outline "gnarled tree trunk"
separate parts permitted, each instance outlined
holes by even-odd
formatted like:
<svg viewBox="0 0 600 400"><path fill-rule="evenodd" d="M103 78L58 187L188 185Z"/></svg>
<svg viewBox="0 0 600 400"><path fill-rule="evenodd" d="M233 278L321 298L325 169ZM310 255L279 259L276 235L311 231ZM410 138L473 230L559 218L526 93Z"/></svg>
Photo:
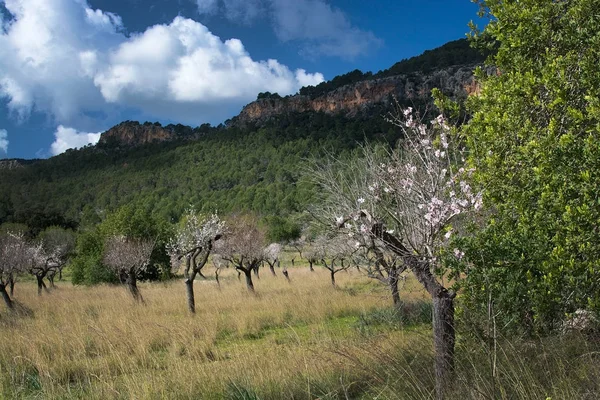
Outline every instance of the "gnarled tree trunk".
<svg viewBox="0 0 600 400"><path fill-rule="evenodd" d="M401 303L401 302L398 285L399 279L397 275L393 274L392 273L389 277L389 285L392 296L394 306L399 307Z"/></svg>
<svg viewBox="0 0 600 400"><path fill-rule="evenodd" d="M0 284L0 293L6 306L11 310L15 309L14 308L14 304L12 300L6 290L6 284Z"/></svg>
<svg viewBox="0 0 600 400"><path fill-rule="evenodd" d="M455 338L454 313L454 303L455 293L448 290L440 284L432 273L430 264L422 261L407 249L399 239L385 231L382 224L375 224L372 231L375 236L383 240L387 247L402 258L404 265L410 268L418 280L431 296L433 304L433 332L435 359L434 363L436 382L436 399L442 400L446 397L454 378L454 360Z"/></svg>
<svg viewBox="0 0 600 400"><path fill-rule="evenodd" d="M136 302L144 302L140 292L137 286L137 279L136 272L134 268L132 268L127 275L126 283L127 283L129 291L132 296Z"/></svg>
<svg viewBox="0 0 600 400"><path fill-rule="evenodd" d="M255 291L252 279L252 270L256 268L248 268L246 269L242 269L243 274L244 273L246 280L246 284L249 291L253 292Z"/></svg>
<svg viewBox="0 0 600 400"><path fill-rule="evenodd" d="M11 275L9 278L9 279L10 295L12 298L14 295L14 288L16 283L16 279L11 273Z"/></svg>
<svg viewBox="0 0 600 400"><path fill-rule="evenodd" d="M38 291L38 296L42 296L42 292L44 289L47 293L48 291L47 287L45 284L43 280L46 275L46 272L41 272L36 274L37 283Z"/></svg>
<svg viewBox="0 0 600 400"><path fill-rule="evenodd" d="M193 284L194 286L194 281L195 280L187 278L189 279L185 279L186 291L188 310L193 314L195 314L195 304L194 289Z"/></svg>

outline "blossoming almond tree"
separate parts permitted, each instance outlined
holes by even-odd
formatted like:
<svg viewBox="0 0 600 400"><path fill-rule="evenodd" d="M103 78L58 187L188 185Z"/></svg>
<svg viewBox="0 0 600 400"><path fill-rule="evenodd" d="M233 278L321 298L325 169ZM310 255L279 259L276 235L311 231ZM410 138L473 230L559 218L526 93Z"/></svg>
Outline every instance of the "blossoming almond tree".
<svg viewBox="0 0 600 400"><path fill-rule="evenodd" d="M119 277L127 283L130 292L135 301L143 303L143 299L137 286L137 276L146 269L149 264L152 253L155 246L155 241L147 239L141 239L122 236L112 236L107 241L105 247L103 260L106 265L119 275Z"/></svg>
<svg viewBox="0 0 600 400"><path fill-rule="evenodd" d="M231 222L227 233L223 241L220 242L217 252L224 260L232 264L237 271L245 274L247 288L250 292L254 292L254 287L252 279L252 272L258 268L264 257L265 233L258 226L258 221L253 217L240 217Z"/></svg>
<svg viewBox="0 0 600 400"><path fill-rule="evenodd" d="M264 260L269 266L269 268L273 276L276 276L275 267L279 262L280 253L282 252L282 245L278 243L272 243L264 249Z"/></svg>
<svg viewBox="0 0 600 400"><path fill-rule="evenodd" d="M453 223L462 215L481 206L481 193L474 193L466 180L473 171L464 168L465 149L451 139L455 136L442 115L426 124L409 108L396 113L388 119L401 130L402 138L395 149L383 149L365 145L363 157L346 163L331 161L326 165L314 168L311 172L324 195L323 205L316 213L322 221L328 221L364 246L380 247L397 255L405 267L411 270L431 297L434 309L433 326L435 357L436 390L438 398L442 398L451 378L453 369L455 336L454 319L454 304L455 292L445 286L439 278L444 272L438 258L439 251L448 246L448 242L454 231ZM461 257L461 251L457 249L455 254Z"/></svg>
<svg viewBox="0 0 600 400"><path fill-rule="evenodd" d="M356 242L346 236L338 234L332 237L326 236L320 236L315 239L312 250L316 259L322 263L323 267L329 271L332 286L336 289L337 285L335 279L335 275L339 272L347 270L352 264L351 259L358 248L352 244Z"/></svg>
<svg viewBox="0 0 600 400"><path fill-rule="evenodd" d="M175 235L167 246L167 250L171 258L171 264L174 269L179 269L181 263L181 259L185 257L185 263L184 274L188 306L189 311L193 314L195 313L195 302L193 285L195 278L199 273L202 276L201 270L206 264L213 247L214 242L220 239L226 226L216 213L206 217L201 216L193 209L189 209Z"/></svg>

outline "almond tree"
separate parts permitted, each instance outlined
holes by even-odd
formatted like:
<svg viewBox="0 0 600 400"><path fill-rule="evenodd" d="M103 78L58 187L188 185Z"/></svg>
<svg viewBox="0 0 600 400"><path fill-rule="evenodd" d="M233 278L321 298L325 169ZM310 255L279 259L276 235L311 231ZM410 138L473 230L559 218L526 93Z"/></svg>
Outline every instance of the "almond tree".
<svg viewBox="0 0 600 400"><path fill-rule="evenodd" d="M313 245L313 256L321 262L324 268L330 272L331 283L334 288L337 287L335 279L335 275L341 271L347 270L352 264L350 259L359 247L354 247L351 243L357 241L351 241L347 236L337 235L332 237L325 236L321 236L316 239Z"/></svg>
<svg viewBox="0 0 600 400"><path fill-rule="evenodd" d="M282 245L278 243L272 243L264 249L264 260L269 266L269 268L273 276L276 276L275 269L275 265L279 265L279 257L282 250Z"/></svg>
<svg viewBox="0 0 600 400"><path fill-rule="evenodd" d="M394 306L398 307L401 303L399 288L399 282L407 277L403 275L408 267L402 263L402 259L394 253L386 249L384 243L374 243L375 239L371 237L371 243L362 249L361 255L366 261L363 268L369 278L375 279L387 286L390 290Z"/></svg>
<svg viewBox="0 0 600 400"><path fill-rule="evenodd" d="M431 297L434 309L433 326L435 357L436 391L438 398L442 398L453 376L455 336L454 317L454 299L456 294L439 279L445 272L438 258L439 252L447 246L448 240L454 231L453 222L463 213L481 207L481 193L474 193L466 180L473 171L463 168L465 150L451 140L453 132L442 115L428 123L423 123L409 107L390 117L390 121L402 131L402 138L395 149L381 149L365 146L363 157L344 164L332 161L327 165L313 168L311 172L325 197L322 208L316 212L323 219L332 223L340 230L364 243L371 241L373 248L386 249L400 258L402 265L411 270ZM456 249L457 258L463 254L460 250Z"/></svg>
<svg viewBox="0 0 600 400"><path fill-rule="evenodd" d="M37 244L30 246L30 257L32 261L29 267L29 272L36 277L38 288L38 295L42 295L42 290L48 290L43 280L47 278L51 287L54 287L54 278L57 273L61 274L63 269L73 252L75 245L74 237L72 233L61 228L49 228L40 234L40 240Z"/></svg>
<svg viewBox="0 0 600 400"><path fill-rule="evenodd" d="M75 236L73 232L59 227L50 227L40 233L39 238L42 240L44 252L51 255L53 266L48 273L47 278L51 287L54 287L54 277L58 274L60 280L62 280L62 271L69 260L73 255L75 248Z"/></svg>
<svg viewBox="0 0 600 400"><path fill-rule="evenodd" d="M136 302L144 302L137 286L137 275L141 273L148 267L155 244L154 240L145 239L131 238L123 236L112 236L107 241L105 245L103 261L110 268L126 283L132 296Z"/></svg>
<svg viewBox="0 0 600 400"><path fill-rule="evenodd" d="M220 284L219 277L222 270L229 267L229 262L223 259L221 255L219 254L213 254L212 258L212 262L215 269L215 279L217 284L220 290Z"/></svg>
<svg viewBox="0 0 600 400"><path fill-rule="evenodd" d="M184 274L188 306L189 311L193 314L195 313L195 303L193 283L198 274L203 277L201 270L206 264L213 247L214 242L220 239L224 231L225 226L224 222L220 220L217 214L213 214L207 217L203 217L197 214L194 209L189 209L175 235L167 246L167 250L171 258L171 264L174 269L179 269L181 264L181 259L184 258L185 262Z"/></svg>
<svg viewBox="0 0 600 400"><path fill-rule="evenodd" d="M23 233L17 233L8 232L0 234L0 293L7 308L14 309L14 303L6 290L6 286L14 282L15 275L25 271L28 263L29 246Z"/></svg>
<svg viewBox="0 0 600 400"><path fill-rule="evenodd" d="M258 223L255 218L247 217L236 219L231 223L223 241L219 245L218 252L223 259L231 263L237 271L245 275L247 288L250 292L254 292L254 287L252 279L252 271L258 268L264 257L265 234L262 230L258 228Z"/></svg>

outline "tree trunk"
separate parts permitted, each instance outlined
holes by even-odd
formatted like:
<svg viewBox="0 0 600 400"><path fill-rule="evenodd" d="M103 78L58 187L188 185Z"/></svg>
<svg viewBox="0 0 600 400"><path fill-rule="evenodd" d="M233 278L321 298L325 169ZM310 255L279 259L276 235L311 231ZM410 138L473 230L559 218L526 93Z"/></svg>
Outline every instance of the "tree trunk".
<svg viewBox="0 0 600 400"><path fill-rule="evenodd" d="M6 290L6 285L4 284L0 284L0 292L4 301L6 306L11 310L15 309L14 308L14 304Z"/></svg>
<svg viewBox="0 0 600 400"><path fill-rule="evenodd" d="M395 307L399 307L401 302L399 293L398 282L398 276L394 275L395 274L390 274L389 279L389 285L391 292L393 300L393 303Z"/></svg>
<svg viewBox="0 0 600 400"><path fill-rule="evenodd" d="M330 270L331 283L334 288L338 287L336 286L335 277L335 272L334 270Z"/></svg>
<svg viewBox="0 0 600 400"><path fill-rule="evenodd" d="M254 292L254 286L252 280L252 269L246 269L244 270L243 270L246 280L247 289L252 292Z"/></svg>
<svg viewBox="0 0 600 400"><path fill-rule="evenodd" d="M54 289L56 288L54 282L55 273L51 273L53 274L49 274L47 278L49 282L50 286L50 288Z"/></svg>
<svg viewBox="0 0 600 400"><path fill-rule="evenodd" d="M269 263L269 268L273 276L277 276L274 268L274 262L273 264Z"/></svg>
<svg viewBox="0 0 600 400"><path fill-rule="evenodd" d="M11 275L9 279L10 295L12 298L14 295L14 289L16 281L15 277Z"/></svg>
<svg viewBox="0 0 600 400"><path fill-rule="evenodd" d="M260 264L257 264L256 266L252 268L257 279L260 279L259 274L259 270Z"/></svg>
<svg viewBox="0 0 600 400"><path fill-rule="evenodd" d="M42 274L36 274L38 290L38 296L41 296L42 294L42 290L44 290L48 291L48 290L43 280L46 274L44 273Z"/></svg>
<svg viewBox="0 0 600 400"><path fill-rule="evenodd" d="M436 396L438 400L442 400L446 397L448 389L452 386L454 371L454 356L455 338L454 315L454 297L445 292L440 296L433 297L433 305L434 309L433 316L433 329L435 356Z"/></svg>
<svg viewBox="0 0 600 400"><path fill-rule="evenodd" d="M220 291L221 288L219 278L219 269L216 269L215 272L215 278L217 285Z"/></svg>
<svg viewBox="0 0 600 400"><path fill-rule="evenodd" d="M288 269L284 269L282 272L287 281L290 282L289 274L287 270Z"/></svg>
<svg viewBox="0 0 600 400"><path fill-rule="evenodd" d="M127 282L128 288L132 296L136 302L142 302L143 304L143 299L139 290L137 286L137 279L135 271L130 271L127 277Z"/></svg>
<svg viewBox="0 0 600 400"><path fill-rule="evenodd" d="M186 291L188 307L189 311L193 314L195 314L195 304L194 289L193 284L194 286L195 273L192 273L189 277L185 279Z"/></svg>
<svg viewBox="0 0 600 400"><path fill-rule="evenodd" d="M455 293L450 291L440 284L432 272L431 265L420 260L404 246L401 240L385 231L383 224L377 223L372 228L372 233L383 241L389 249L401 257L405 266L409 267L432 298L433 306L433 333L435 357L436 395L436 400L443 400L446 396L454 378L454 357L455 337L454 314L454 303Z"/></svg>
<svg viewBox="0 0 600 400"><path fill-rule="evenodd" d="M309 260L309 268L311 272L314 272L313 261L311 260Z"/></svg>

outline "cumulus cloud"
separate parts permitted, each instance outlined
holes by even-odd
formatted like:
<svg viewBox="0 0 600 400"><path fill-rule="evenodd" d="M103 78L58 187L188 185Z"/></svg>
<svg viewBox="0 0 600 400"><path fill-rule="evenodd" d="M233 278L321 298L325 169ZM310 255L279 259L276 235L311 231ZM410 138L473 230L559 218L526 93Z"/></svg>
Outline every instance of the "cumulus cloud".
<svg viewBox="0 0 600 400"><path fill-rule="evenodd" d="M59 125L55 133L54 132L55 139L50 148L52 155L57 155L62 153L71 148L80 148L90 144L95 144L100 140L101 133L92 133L80 132L75 129ZM0 149L1 147L1 140L0 142Z"/></svg>
<svg viewBox="0 0 600 400"><path fill-rule="evenodd" d="M278 92L283 95L293 93L306 83L315 84L323 80L323 74L310 74L303 70L294 71L274 60L256 61L246 51L241 41L234 39L224 41L214 35L201 23L177 16L170 24L155 25L142 32L126 36L123 31L122 19L117 15L90 8L85 0L5 0L5 7L11 15L0 34L0 98L5 98L12 115L25 119L33 110L51 115L56 123L82 130L90 129L83 122L89 115L112 114L124 109L135 110L149 118L165 118L193 124L228 117L262 91ZM202 0L206 10L210 10L214 1Z"/></svg>
<svg viewBox="0 0 600 400"><path fill-rule="evenodd" d="M4 129L0 129L0 153L2 153L7 154L8 150L9 141L8 140L8 134L6 130Z"/></svg>
<svg viewBox="0 0 600 400"><path fill-rule="evenodd" d="M300 43L302 54L311 57L322 55L334 56L349 59L366 54L374 48L378 47L383 43L372 32L359 29L351 23L347 16L341 9L333 7L324 0L197 0L199 14L212 14L221 13L231 20L248 23L260 17L269 18L278 39L283 42L295 41Z"/></svg>

